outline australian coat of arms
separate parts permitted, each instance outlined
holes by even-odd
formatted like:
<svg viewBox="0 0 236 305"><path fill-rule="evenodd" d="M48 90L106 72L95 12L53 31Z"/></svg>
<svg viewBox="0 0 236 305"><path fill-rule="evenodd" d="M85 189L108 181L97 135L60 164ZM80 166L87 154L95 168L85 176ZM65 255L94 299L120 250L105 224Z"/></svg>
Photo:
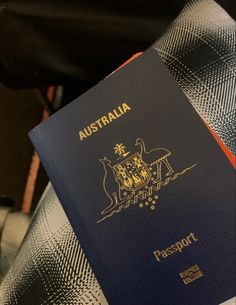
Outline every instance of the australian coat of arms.
<svg viewBox="0 0 236 305"><path fill-rule="evenodd" d="M117 144L113 147L115 154L119 156L117 159L118 163L112 165L110 160L106 157L99 160L102 164L104 169L103 188L108 200L107 207L101 211L102 219L99 220L98 223L115 214L119 213L122 209L126 209L132 205L136 205L141 208L148 207L152 210L155 210L158 199L158 192L162 186L166 186L169 182L174 180L181 175L195 166L196 164L176 174L175 174L172 166L170 162L171 152L164 148L155 148L148 151L145 144L141 138L137 138L135 144L138 148L138 151L132 154L128 151L126 151L126 147L123 143Z"/></svg>

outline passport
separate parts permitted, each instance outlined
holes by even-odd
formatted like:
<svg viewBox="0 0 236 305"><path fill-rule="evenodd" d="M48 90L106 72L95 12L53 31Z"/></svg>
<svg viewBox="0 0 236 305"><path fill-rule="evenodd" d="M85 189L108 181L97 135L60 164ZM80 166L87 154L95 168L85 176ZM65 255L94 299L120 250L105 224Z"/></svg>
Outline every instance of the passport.
<svg viewBox="0 0 236 305"><path fill-rule="evenodd" d="M203 122L177 84L155 50L149 49L137 58L111 75L35 128L29 134L82 247L110 305L210 305L219 304L235 296L235 188L235 171Z"/></svg>

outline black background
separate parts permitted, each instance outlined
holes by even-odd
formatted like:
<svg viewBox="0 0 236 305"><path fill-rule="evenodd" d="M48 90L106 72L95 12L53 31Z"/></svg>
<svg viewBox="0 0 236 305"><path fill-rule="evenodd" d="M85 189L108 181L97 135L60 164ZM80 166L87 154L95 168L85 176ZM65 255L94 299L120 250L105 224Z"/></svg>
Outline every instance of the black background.
<svg viewBox="0 0 236 305"><path fill-rule="evenodd" d="M60 84L69 88L71 100L100 80L135 53L144 50L155 41L179 13L187 0L156 0L136 1L132 0L112 1L100 0L94 1L47 1L49 0L26 1L0 1L0 81L17 88L28 87L39 87L50 84ZM218 0L218 2L231 16L235 17L235 5L233 0Z"/></svg>

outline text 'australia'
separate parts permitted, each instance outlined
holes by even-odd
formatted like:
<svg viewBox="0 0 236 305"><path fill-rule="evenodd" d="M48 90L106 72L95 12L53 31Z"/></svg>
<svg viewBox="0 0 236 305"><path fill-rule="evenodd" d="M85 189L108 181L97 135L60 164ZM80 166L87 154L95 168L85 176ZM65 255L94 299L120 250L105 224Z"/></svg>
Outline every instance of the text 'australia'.
<svg viewBox="0 0 236 305"><path fill-rule="evenodd" d="M111 123L112 121L117 119L131 110L131 107L126 103L122 103L122 105L118 106L118 107L95 121L79 132L80 140L82 141L86 139L86 138L90 136L94 133Z"/></svg>

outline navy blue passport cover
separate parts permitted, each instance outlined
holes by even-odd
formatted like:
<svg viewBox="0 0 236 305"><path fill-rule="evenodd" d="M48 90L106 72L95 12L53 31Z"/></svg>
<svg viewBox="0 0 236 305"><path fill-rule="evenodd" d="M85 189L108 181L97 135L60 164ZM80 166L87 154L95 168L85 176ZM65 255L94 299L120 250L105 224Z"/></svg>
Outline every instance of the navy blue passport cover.
<svg viewBox="0 0 236 305"><path fill-rule="evenodd" d="M150 48L141 56L110 76L31 131L30 136L75 232L84 250L110 305L212 305L221 303L235 295L235 209L234 170L217 144L154 50Z"/></svg>

